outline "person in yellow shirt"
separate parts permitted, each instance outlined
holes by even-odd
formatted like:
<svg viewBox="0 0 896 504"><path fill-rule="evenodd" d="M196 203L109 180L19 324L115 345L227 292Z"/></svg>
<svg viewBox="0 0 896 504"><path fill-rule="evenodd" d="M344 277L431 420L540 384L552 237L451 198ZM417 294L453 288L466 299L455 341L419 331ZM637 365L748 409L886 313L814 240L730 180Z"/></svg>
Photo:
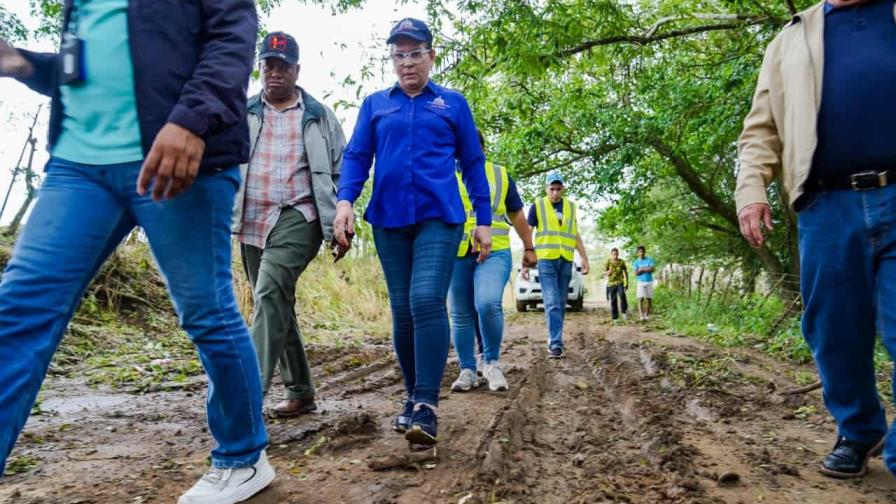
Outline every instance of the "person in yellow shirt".
<svg viewBox="0 0 896 504"><path fill-rule="evenodd" d="M459 179L461 196L468 214L464 237L460 244L449 291L449 301L453 341L460 363L460 374L452 385L452 391L465 392L479 385L475 352L475 338L477 323L482 340L483 350L483 377L492 391L508 390L508 383L498 363L504 331L503 293L512 269L512 257L510 245L510 227L514 228L524 244L523 265L529 267L536 265L535 250L523 210L524 206L513 180L502 166L486 161L485 169L489 184L492 209L492 251L483 262L471 236L476 223L472 205L463 184ZM479 138L484 147L484 138L479 131Z"/></svg>
<svg viewBox="0 0 896 504"><path fill-rule="evenodd" d="M564 357L563 325L575 254L577 250L580 256L582 274L587 275L589 271L589 264L586 251L578 231L577 216L577 205L572 201L564 197L565 187L562 175L554 171L546 175L547 195L533 204L528 215L528 222L531 229L535 231L535 246L549 338L549 358L560 358ZM528 271L524 269L523 274L525 279L528 275Z"/></svg>

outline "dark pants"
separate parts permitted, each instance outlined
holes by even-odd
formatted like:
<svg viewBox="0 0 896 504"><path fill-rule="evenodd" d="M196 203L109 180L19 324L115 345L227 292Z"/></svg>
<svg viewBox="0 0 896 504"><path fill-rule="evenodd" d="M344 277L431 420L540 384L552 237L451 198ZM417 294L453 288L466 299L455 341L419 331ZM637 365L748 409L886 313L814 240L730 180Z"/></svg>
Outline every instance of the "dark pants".
<svg viewBox="0 0 896 504"><path fill-rule="evenodd" d="M374 240L386 279L393 318L393 342L408 394L408 398L416 403L438 405L439 391L449 351L450 332L446 303L458 247L464 228L459 224L447 224L433 219L413 225L397 228L373 227Z"/></svg>
<svg viewBox="0 0 896 504"><path fill-rule="evenodd" d="M311 371L295 312L295 295L298 278L319 252L323 238L319 222L307 222L302 213L292 207L283 209L277 222L269 235L264 249L245 244L241 245L241 255L253 292L254 305L253 322L250 332L255 346L261 370L263 391L267 393L275 369L279 362L280 376L287 390L287 399L311 399L315 394Z"/></svg>
<svg viewBox="0 0 896 504"><path fill-rule="evenodd" d="M896 355L896 185L880 189L860 192L847 190L806 196L809 200L798 214L801 269L801 288L804 302L803 333L812 350L822 382L825 404L837 422L840 435L852 440L865 443L875 442L887 433L887 421L877 393L873 359L877 331L891 356ZM891 471L896 471L896 438L890 430L884 453L885 462Z"/></svg>
<svg viewBox="0 0 896 504"><path fill-rule="evenodd" d="M608 297L610 302L612 319L615 320L619 318L620 308L622 314L626 314L628 309L627 297L626 296L625 286L621 284L611 285L607 286Z"/></svg>

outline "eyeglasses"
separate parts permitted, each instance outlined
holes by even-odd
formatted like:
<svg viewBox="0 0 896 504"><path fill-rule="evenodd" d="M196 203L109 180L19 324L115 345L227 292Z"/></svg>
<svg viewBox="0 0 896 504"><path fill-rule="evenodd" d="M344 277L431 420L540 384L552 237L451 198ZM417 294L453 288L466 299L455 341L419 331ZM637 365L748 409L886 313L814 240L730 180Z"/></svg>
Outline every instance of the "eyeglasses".
<svg viewBox="0 0 896 504"><path fill-rule="evenodd" d="M415 64L420 63L424 60L425 56L432 52L432 49L418 49L408 52L394 51L390 53L390 57L394 63L399 64L409 61Z"/></svg>

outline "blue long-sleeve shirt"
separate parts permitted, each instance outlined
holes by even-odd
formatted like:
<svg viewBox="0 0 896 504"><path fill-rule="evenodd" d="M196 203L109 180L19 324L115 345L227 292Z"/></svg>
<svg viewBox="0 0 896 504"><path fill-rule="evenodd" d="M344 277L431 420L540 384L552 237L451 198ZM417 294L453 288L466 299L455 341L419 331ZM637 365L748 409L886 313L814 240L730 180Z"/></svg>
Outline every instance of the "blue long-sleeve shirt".
<svg viewBox="0 0 896 504"><path fill-rule="evenodd" d="M396 85L368 96L361 106L354 132L344 154L338 198L353 203L361 193L375 158L373 194L364 218L374 226L393 228L405 226L428 220L438 220L458 225L466 220L455 174L455 162L460 164L463 179L475 211L478 225L491 225L490 192L484 169L485 158L479 143L476 127L467 101L460 93L429 82L420 95L411 98Z"/></svg>

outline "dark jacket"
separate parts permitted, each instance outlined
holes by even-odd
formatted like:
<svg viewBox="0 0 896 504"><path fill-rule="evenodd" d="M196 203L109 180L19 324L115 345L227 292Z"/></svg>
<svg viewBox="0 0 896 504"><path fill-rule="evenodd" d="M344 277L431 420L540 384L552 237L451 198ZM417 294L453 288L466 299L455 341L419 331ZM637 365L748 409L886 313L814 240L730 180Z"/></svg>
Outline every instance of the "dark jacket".
<svg viewBox="0 0 896 504"><path fill-rule="evenodd" d="M157 134L166 122L175 123L200 136L206 144L202 168L223 168L243 163L248 159L249 147L246 111L248 81L253 65L258 24L254 2L250 0L128 0L128 35L134 74L136 102L144 153L148 153ZM21 80L32 89L52 98L48 142L51 149L60 135L63 113L57 82L57 54L20 51L35 69L31 77ZM68 22L72 1L64 0L64 27Z"/></svg>

